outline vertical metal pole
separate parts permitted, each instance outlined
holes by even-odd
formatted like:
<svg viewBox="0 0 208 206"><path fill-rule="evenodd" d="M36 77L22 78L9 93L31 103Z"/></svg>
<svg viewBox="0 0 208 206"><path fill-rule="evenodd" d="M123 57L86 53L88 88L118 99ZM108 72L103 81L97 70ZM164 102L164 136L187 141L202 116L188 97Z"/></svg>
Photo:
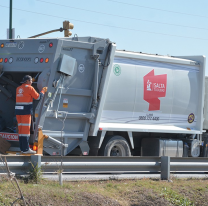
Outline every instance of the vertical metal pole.
<svg viewBox="0 0 208 206"><path fill-rule="evenodd" d="M63 180L62 171L60 171L59 176L59 185L62 186L63 186Z"/></svg>
<svg viewBox="0 0 208 206"><path fill-rule="evenodd" d="M32 166L31 164L31 169L33 169L33 167L37 167L40 168L41 166L41 155L31 155L31 162Z"/></svg>
<svg viewBox="0 0 208 206"><path fill-rule="evenodd" d="M9 39L12 39L12 0L10 0L10 12L9 25Z"/></svg>
<svg viewBox="0 0 208 206"><path fill-rule="evenodd" d="M170 157L168 156L161 156L161 180L169 180L170 178Z"/></svg>
<svg viewBox="0 0 208 206"><path fill-rule="evenodd" d="M37 184L40 180L41 170L41 155L31 155L31 171L33 175L34 180Z"/></svg>

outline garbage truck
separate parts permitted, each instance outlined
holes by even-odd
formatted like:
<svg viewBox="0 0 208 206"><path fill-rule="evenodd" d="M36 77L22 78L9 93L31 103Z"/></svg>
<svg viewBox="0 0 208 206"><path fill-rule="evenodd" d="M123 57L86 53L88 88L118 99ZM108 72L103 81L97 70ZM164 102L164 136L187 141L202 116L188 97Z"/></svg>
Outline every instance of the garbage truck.
<svg viewBox="0 0 208 206"><path fill-rule="evenodd" d="M4 40L0 40L0 136L11 143L10 151L19 152L18 132L15 114L15 100L16 90L25 74L33 77L33 87L38 91L47 86L48 90L42 99L33 101L33 113L31 124L30 145L36 148L38 154L53 155L133 156L151 156L192 157L208 156L207 151L208 109L206 97L208 84L205 88L205 56L165 56L128 51L116 50L116 44L108 39L89 37L74 37L68 38L39 38Z"/></svg>

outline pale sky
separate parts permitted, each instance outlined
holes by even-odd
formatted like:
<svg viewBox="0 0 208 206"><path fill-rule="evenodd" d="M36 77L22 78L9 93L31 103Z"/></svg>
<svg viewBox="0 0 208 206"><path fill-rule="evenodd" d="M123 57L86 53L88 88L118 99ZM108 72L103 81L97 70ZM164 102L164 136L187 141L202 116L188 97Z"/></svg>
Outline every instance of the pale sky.
<svg viewBox="0 0 208 206"><path fill-rule="evenodd" d="M72 36L76 33L79 37L84 36L91 36L104 38L108 38L117 44L117 49L154 54L177 56L194 55L203 55L208 56L208 26L206 22L208 22L208 16L207 12L208 4L207 0L145 0L69 0L13 0L13 18L12 25L15 30L15 36L20 36L20 38L24 38L62 27L62 22L67 19L75 25L72 31ZM10 0L0 0L1 18L0 40L7 38L6 31L9 26L9 4ZM64 33L57 32L42 37L63 37ZM206 76L208 76L208 65L206 71Z"/></svg>

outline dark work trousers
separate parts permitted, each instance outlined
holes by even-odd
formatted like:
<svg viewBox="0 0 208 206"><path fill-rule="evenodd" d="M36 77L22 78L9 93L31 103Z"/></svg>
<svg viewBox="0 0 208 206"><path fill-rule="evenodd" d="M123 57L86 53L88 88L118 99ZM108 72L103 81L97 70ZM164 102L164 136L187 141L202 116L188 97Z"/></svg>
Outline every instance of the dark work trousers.
<svg viewBox="0 0 208 206"><path fill-rule="evenodd" d="M28 151L29 149L29 141L30 133L31 119L31 115L16 115L16 117L18 124L18 128L19 140L20 150L24 152Z"/></svg>
<svg viewBox="0 0 208 206"><path fill-rule="evenodd" d="M29 150L29 136L19 136L19 142L20 150L24 152Z"/></svg>

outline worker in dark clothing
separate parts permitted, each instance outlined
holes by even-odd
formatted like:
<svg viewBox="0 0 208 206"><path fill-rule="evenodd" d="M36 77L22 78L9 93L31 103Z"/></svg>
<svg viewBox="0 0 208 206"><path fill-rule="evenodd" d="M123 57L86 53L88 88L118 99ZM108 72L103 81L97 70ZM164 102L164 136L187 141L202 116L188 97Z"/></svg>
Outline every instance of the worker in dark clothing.
<svg viewBox="0 0 208 206"><path fill-rule="evenodd" d="M38 100L47 92L47 87L44 87L40 93L37 93L35 89L31 86L32 84L32 77L28 75L25 75L21 83L23 84L21 86L17 87L16 92L16 102L15 109L16 117L18 124L19 143L21 152L27 154L35 154L36 152L30 149L29 146L30 129L31 123L31 116L33 112L33 99Z"/></svg>

